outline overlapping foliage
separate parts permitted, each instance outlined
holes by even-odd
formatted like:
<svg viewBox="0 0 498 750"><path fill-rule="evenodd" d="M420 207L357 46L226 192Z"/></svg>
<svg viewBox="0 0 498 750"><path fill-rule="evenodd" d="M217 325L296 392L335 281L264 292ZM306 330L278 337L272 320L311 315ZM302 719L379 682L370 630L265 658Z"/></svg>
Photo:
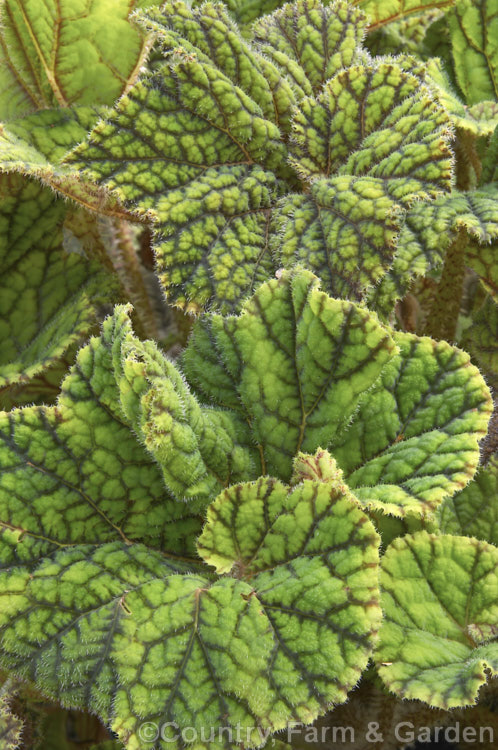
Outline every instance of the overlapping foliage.
<svg viewBox="0 0 498 750"><path fill-rule="evenodd" d="M498 382L498 237L497 0L318 1L139 2L2 0L0 55L0 500L0 746L75 750L86 736L95 748L257 747L291 722L333 722L361 678L360 696L380 695L392 714L451 717L446 711L475 704L486 712L498 669L498 536L496 411L490 421ZM72 708L98 717L113 734L93 727L66 731ZM199 316L194 323L177 309Z"/></svg>

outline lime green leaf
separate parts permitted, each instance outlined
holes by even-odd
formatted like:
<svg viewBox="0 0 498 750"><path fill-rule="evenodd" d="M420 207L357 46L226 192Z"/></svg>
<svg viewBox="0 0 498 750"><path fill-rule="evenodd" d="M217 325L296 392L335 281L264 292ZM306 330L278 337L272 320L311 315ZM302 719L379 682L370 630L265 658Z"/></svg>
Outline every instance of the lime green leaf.
<svg viewBox="0 0 498 750"><path fill-rule="evenodd" d="M192 536L200 530L201 521L194 508L173 499L164 486L162 473L151 455L138 442L120 405L120 393L113 366L113 348L119 352L119 329L127 320L125 312L119 307L115 317L107 320L101 337L92 339L79 353L75 364L65 381L56 407L31 407L0 414L0 462L2 469L0 477L0 502L2 509L2 526L17 544L12 553L21 558L36 557L62 545L104 542L120 539L140 539L151 546L181 552L192 547Z"/></svg>
<svg viewBox="0 0 498 750"><path fill-rule="evenodd" d="M58 552L33 568L8 568L2 573L0 631L4 664L63 703L97 711L131 748L140 748L140 727L146 720L161 725L168 721L209 733L210 728L239 726L249 747L262 743L257 727L274 731L284 727L289 719L311 721L333 701L342 701L366 664L381 617L378 601L378 535L362 511L342 488L305 482L293 491L272 479L262 479L257 485L239 485L225 492L227 498L240 496L242 515L246 515L254 489L266 483L266 501L273 506L279 501L270 498L273 486L284 489L282 511L263 535L257 571L213 581L212 573L183 575L185 566L139 544L108 543L97 546L78 546ZM208 537L216 523L216 508L225 503L225 493L216 502L205 530ZM298 519L304 532L291 538L290 532ZM279 537L289 546L280 552ZM344 540L352 542L348 555ZM221 747L215 735L213 746Z"/></svg>
<svg viewBox="0 0 498 750"><path fill-rule="evenodd" d="M259 114L260 108L215 67L184 59L165 67L133 88L129 95L121 99L116 113L94 130L90 142L75 153L80 166L89 165L93 178L110 188L128 205L150 212L155 219L158 233L156 252L158 274L172 299L187 309L197 311L215 298L222 308L231 310L252 286L271 272L271 263L267 255L269 208L277 190L277 180L274 174L255 164L254 160L268 161L270 166L281 159L282 153L278 128Z"/></svg>
<svg viewBox="0 0 498 750"><path fill-rule="evenodd" d="M180 0L173 0L162 5L161 10L153 8L133 14L135 20L149 33L153 33L159 41L166 57L171 51L182 49L203 62L212 63L260 106L265 117L288 130L291 106L296 102L291 86L275 67L262 55L244 41L233 21L228 16L222 5L204 4L201 9L191 8Z"/></svg>
<svg viewBox="0 0 498 750"><path fill-rule="evenodd" d="M402 223L401 207L389 194L385 180L378 178L342 176L314 181L308 194L295 194L283 199L274 211L272 228L273 232L272 244L276 265L288 268L299 262L321 277L327 291L334 296L351 299L361 299L365 288L374 284L381 278L392 262L398 233Z"/></svg>
<svg viewBox="0 0 498 750"><path fill-rule="evenodd" d="M18 175L0 175L0 262L2 269L0 285L0 338L2 342L0 353L0 392L20 384L25 385L60 361L66 352L88 335L97 320L98 307L116 292L113 283L101 269L75 253L65 252L63 245L63 223L67 208L63 202L57 200L51 191L34 182L26 182Z"/></svg>
<svg viewBox="0 0 498 750"><path fill-rule="evenodd" d="M221 573L231 573L250 584L273 629L278 646L274 655L272 679L282 702L309 706L311 715L330 702L342 702L366 664L374 633L379 623L376 573L378 538L373 527L341 480L319 483L305 480L292 490L274 479L264 477L253 484L240 485L227 489L208 509L207 523L197 545L201 556Z"/></svg>
<svg viewBox="0 0 498 750"><path fill-rule="evenodd" d="M457 0L455 7L448 16L450 28L454 68L458 83L470 105L485 100L496 100L498 96L498 8L496 0Z"/></svg>
<svg viewBox="0 0 498 750"><path fill-rule="evenodd" d="M94 125L97 119L97 110L89 107L75 107L69 110L64 108L40 111L4 126L0 126L0 172L17 172L28 178L36 178L65 197L69 197L89 208L103 213L127 218L127 213L117 202L116 198L84 180L73 170L61 164L62 157L75 146L86 139L89 131Z"/></svg>
<svg viewBox="0 0 498 750"><path fill-rule="evenodd" d="M498 546L498 464L497 457L493 457L486 466L477 473L474 480L463 490L451 498L447 498L440 507L437 514L438 525L442 533L475 537Z"/></svg>
<svg viewBox="0 0 498 750"><path fill-rule="evenodd" d="M141 342L134 336L126 308L117 308L114 315L113 354L114 371L119 392L121 408L135 433L161 467L166 485L179 500L214 497L223 484L252 477L253 462L250 451L236 445L236 438L249 445L250 439L246 425L232 415L201 408L177 369L162 353L152 341Z"/></svg>
<svg viewBox="0 0 498 750"><path fill-rule="evenodd" d="M467 253L467 263L479 273L489 288L498 287L495 268L494 253L495 245L490 243L497 240L498 232L498 208L497 191L492 185L477 190L463 193L454 190L448 195L441 196L431 203L425 204L415 203L406 214L405 222L399 236L397 252L391 268L369 296L368 305L386 317L391 312L396 300L404 296L414 276L421 276L442 263L447 249L459 230L465 229L472 242Z"/></svg>
<svg viewBox="0 0 498 750"><path fill-rule="evenodd" d="M16 750L20 745L23 726L23 722L15 715L11 712L9 706L2 700L0 700L0 747L4 750Z"/></svg>
<svg viewBox="0 0 498 750"><path fill-rule="evenodd" d="M325 7L317 0L297 0L258 21L253 28L254 40L270 58L293 78L293 73L301 69L311 85L312 92L317 93L325 82L341 70L354 62L364 35L365 21L364 15L360 10L341 0L335 0ZM300 79L296 82L300 88L308 83ZM298 70L292 63L298 63Z"/></svg>
<svg viewBox="0 0 498 750"><path fill-rule="evenodd" d="M427 199L451 186L450 118L417 76L403 70L396 61L357 65L368 57L359 48L365 23L361 12L339 1L327 8L316 0L299 0L257 23L253 44L247 43L221 6L208 4L192 9L180 0L172 0L163 7L134 14L144 29L155 35L163 60L121 99L112 113L93 129L89 141L76 148L66 159L66 169L80 170L103 191L109 190L126 208L153 222L156 271L170 301L191 313L214 307L224 313L240 311L243 300L282 265L291 267L301 260L316 272L339 281L326 287L334 294L361 298L366 286L377 283L392 263L396 238L401 226L401 208L418 199ZM323 176L331 181L319 190L321 196L308 195L309 185L299 185L298 174L307 182ZM305 220L294 221L296 202L304 204ZM322 230L316 219L320 212L329 226ZM333 246L337 237L345 241L344 249ZM353 182L351 177L370 178L370 182ZM283 249L278 246L281 234L285 240ZM304 187L298 197L291 192Z"/></svg>
<svg viewBox="0 0 498 750"><path fill-rule="evenodd" d="M4 0L2 11L2 31L0 41L0 119L13 119L34 110L58 106L65 107L72 104L112 104L135 78L144 59L146 45L143 36L128 20L128 14L133 7L144 5L143 1L116 0L111 4L103 0L94 0L82 6L74 0L68 0L62 4L52 0Z"/></svg>
<svg viewBox="0 0 498 750"><path fill-rule="evenodd" d="M398 64L381 62L370 66L357 65L341 72L325 85L324 90L317 99L304 99L294 116L294 143L291 148L291 156L295 167L304 177L329 176L334 173L376 177L394 181L390 188L392 196L405 202L416 196L427 197L451 187L451 153L447 145L449 120L445 111L421 84L418 78L406 72Z"/></svg>
<svg viewBox="0 0 498 750"><path fill-rule="evenodd" d="M224 3L238 24L242 26L248 26L248 29L242 29L244 34L250 35L250 24L258 18L272 12L283 4L285 0L225 0ZM194 0L193 5L196 6L203 5L204 0Z"/></svg>
<svg viewBox="0 0 498 750"><path fill-rule="evenodd" d="M492 101L481 101L470 107L466 106L459 98L455 92L439 58L432 58L427 63L426 81L433 89L438 99L446 108L454 125L463 130L467 131L475 136L483 136L490 135L498 124L498 102Z"/></svg>
<svg viewBox="0 0 498 750"><path fill-rule="evenodd" d="M333 444L331 449L356 496L368 507L399 516L432 512L445 497L464 487L474 474L479 461L478 442L485 434L492 407L489 392L478 370L470 362L467 354L443 341L439 342L405 333L398 333L393 337L401 352L385 367L378 382L364 398L349 430Z"/></svg>
<svg viewBox="0 0 498 750"><path fill-rule="evenodd" d="M207 374L202 355L203 347L212 337L221 360L219 368L229 373L257 441L263 448L267 470L285 479L290 478L292 458L301 450L310 452L332 440L347 423L354 412L362 395L375 381L395 350L391 337L373 315L351 303L332 299L319 289L318 281L309 271L292 274L286 273L262 286L246 304L239 318L214 316L198 325L196 329L208 328L201 341L194 332L194 345L189 345L184 361L187 378L199 389L214 400L221 393L221 406L225 401L222 391L230 386L227 377L218 384Z"/></svg>
<svg viewBox="0 0 498 750"><path fill-rule="evenodd" d="M375 29L404 17L412 13L418 13L422 10L428 10L436 8L443 8L452 5L455 0L357 0L359 7L367 14L370 29Z"/></svg>
<svg viewBox="0 0 498 750"><path fill-rule="evenodd" d="M304 98L294 116L294 139L290 150L293 166L304 178L314 180L308 193L286 197L275 212L273 247L276 263L285 267L301 262L319 274L332 294L360 300L367 287L374 285L383 277L393 262L399 232L402 227L403 206L450 188L451 155L447 145L448 117L416 77L394 63L382 63L371 67L350 67L327 83L318 99Z"/></svg>
<svg viewBox="0 0 498 750"><path fill-rule="evenodd" d="M470 538L450 535L436 536L422 532L393 541L382 560L381 584L383 591L382 603L385 617L380 633L380 640L376 653L379 674L388 688L402 698L422 700L436 707L447 709L475 703L480 686L486 682L487 674L498 674L498 643L495 638L498 633L497 571L498 565L498 548L485 542Z"/></svg>

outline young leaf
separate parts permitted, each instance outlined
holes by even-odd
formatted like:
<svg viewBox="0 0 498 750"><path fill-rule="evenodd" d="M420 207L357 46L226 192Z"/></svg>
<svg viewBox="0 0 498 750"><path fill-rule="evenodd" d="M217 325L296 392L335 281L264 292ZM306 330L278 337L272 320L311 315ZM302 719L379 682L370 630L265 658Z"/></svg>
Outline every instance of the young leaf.
<svg viewBox="0 0 498 750"><path fill-rule="evenodd" d="M72 104L112 104L135 78L144 59L146 43L142 35L128 20L130 9L144 4L144 0L114 0L112 7L104 0L94 0L83 5L72 0L62 3L51 0L5 0L2 9L2 27L0 41L0 120L10 120L36 110L55 106L66 107Z"/></svg>
<svg viewBox="0 0 498 750"><path fill-rule="evenodd" d="M469 536L486 541L498 546L498 462L497 457L493 457L486 466L477 473L474 480L463 490L451 498L447 498L438 509L437 516L438 525L442 533Z"/></svg>
<svg viewBox="0 0 498 750"><path fill-rule="evenodd" d="M369 312L349 302L332 299L319 289L318 280L311 273L302 271L291 275L287 273L261 286L245 306L239 317L224 317L215 315L197 325L183 359L186 376L201 393L221 406L239 401L250 424L256 441L262 446L266 470L285 480L290 478L293 458L299 451L313 452L319 445L327 445L348 423L365 391L373 385L385 365L394 355L395 347L390 335ZM215 347L209 358L219 357L218 363L208 372L204 362L204 352L212 339ZM225 395L224 390L232 390L232 395Z"/></svg>
<svg viewBox="0 0 498 750"><path fill-rule="evenodd" d="M28 182L18 175L0 175L0 260L2 271L0 286L0 336L2 343L0 354L0 393L20 384L26 384L52 367L76 344L89 334L97 319L97 310L101 304L117 291L109 276L95 264L74 253L66 252L63 245L63 223L67 210L66 205L55 198L51 191L34 182Z"/></svg>
<svg viewBox="0 0 498 750"><path fill-rule="evenodd" d="M393 541L383 557L381 575L382 603L385 616L376 653L378 672L388 688L402 698L422 700L436 707L445 709L474 704L480 687L486 682L487 675L496 675L498 671L498 604L496 599L498 559L498 547L472 538L448 535L436 536L420 532Z"/></svg>
<svg viewBox="0 0 498 750"><path fill-rule="evenodd" d="M368 507L398 516L432 512L445 497L464 487L474 474L479 461L478 442L485 434L492 407L488 391L477 368L471 365L467 354L445 342L439 342L405 333L396 333L393 338L401 351L384 369L378 382L363 399L353 422L344 435L334 441L331 449L356 496Z"/></svg>
<svg viewBox="0 0 498 750"><path fill-rule="evenodd" d="M141 540L152 546L181 554L192 547L192 536L200 531L201 523L197 508L174 500L164 486L162 473L151 455L139 443L120 405L120 391L113 365L113 348L119 350L123 325L127 320L125 310L118 308L115 318L106 321L101 337L92 339L79 353L75 364L65 381L56 407L31 407L0 414L0 503L2 510L1 525L10 542L6 550L22 560L36 559L64 545L101 543L116 540Z"/></svg>
<svg viewBox="0 0 498 750"><path fill-rule="evenodd" d="M496 0L458 0L449 15L449 19L454 67L458 83L470 105L485 100L496 100L498 96L498 46L496 42L498 29L498 8Z"/></svg>
<svg viewBox="0 0 498 750"><path fill-rule="evenodd" d="M480 101L470 107L464 104L456 94L439 58L430 58L426 64L426 74L425 79L427 83L435 92L438 99L446 108L454 125L462 130L466 131L475 136L487 136L492 133L498 124L498 101Z"/></svg>
<svg viewBox="0 0 498 750"><path fill-rule="evenodd" d="M343 69L353 64L359 53L366 23L365 15L358 9L346 3L335 0L326 6L321 4L318 0L298 0L259 20L253 27L254 41L261 46L263 54L267 55L293 79L296 75L298 88L310 94L317 94L325 82Z"/></svg>

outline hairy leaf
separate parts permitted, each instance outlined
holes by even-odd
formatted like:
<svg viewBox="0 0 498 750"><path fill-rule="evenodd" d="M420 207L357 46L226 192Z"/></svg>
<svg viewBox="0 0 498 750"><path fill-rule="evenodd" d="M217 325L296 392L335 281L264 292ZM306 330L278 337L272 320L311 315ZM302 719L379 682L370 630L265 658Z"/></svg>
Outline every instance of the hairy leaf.
<svg viewBox="0 0 498 750"><path fill-rule="evenodd" d="M327 290L334 296L352 299L361 299L365 288L376 283L391 264L395 251L396 239L402 223L401 209L399 203L391 198L385 180L379 178L343 176L316 180L307 194L296 194L283 199L274 212L272 227L274 234L272 241L276 265L288 268L297 262L309 268L321 278Z"/></svg>
<svg viewBox="0 0 498 750"><path fill-rule="evenodd" d="M445 500L438 510L437 517L438 525L442 533L469 536L486 541L498 546L498 461L494 456L486 466L477 473L474 480L465 488L454 496Z"/></svg>
<svg viewBox="0 0 498 750"><path fill-rule="evenodd" d="M13 119L34 110L74 104L112 104L136 76L144 57L145 41L141 34L128 20L130 9L145 4L143 0L116 0L110 5L104 0L91 0L84 4L71 0L4 0L2 7L2 27L0 41L0 119Z"/></svg>
<svg viewBox="0 0 498 750"><path fill-rule="evenodd" d="M368 297L368 305L386 317L390 313L396 300L404 296L414 276L421 276L442 263L447 249L459 230L465 229L472 242L467 253L467 263L475 269L489 286L498 285L498 280L494 279L494 264L495 245L490 243L498 237L498 203L496 190L492 185L478 190L463 193L456 190L427 204L415 203L406 214L405 222L400 233L397 252L392 267Z"/></svg>
<svg viewBox="0 0 498 750"><path fill-rule="evenodd" d="M248 746L262 743L257 727L278 731L290 720L311 721L333 701L342 703L367 662L382 615L378 603L378 537L371 523L344 486L306 481L293 490L268 477L254 484L238 485L225 491L211 506L199 549L208 561L223 548L226 510L237 508L238 516L229 513L230 531L239 538L247 516L259 507L263 514L253 530L259 537L258 556L238 570L237 580L229 576L214 580L208 569L185 575L185 566L139 544L129 545L119 542L63 549L33 567L4 568L2 573L0 629L3 663L63 703L97 711L132 749L140 747L140 726L146 721L207 732L220 726L238 727ZM299 537L294 533L296 520L301 524ZM215 734L211 746L221 746Z"/></svg>
<svg viewBox="0 0 498 750"><path fill-rule="evenodd" d="M401 352L383 370L380 380L364 398L352 424L344 436L333 444L332 451L357 497L368 507L399 516L409 513L425 513L433 511L445 497L464 487L474 474L479 461L478 442L485 434L491 409L489 394L477 369L470 362L467 354L445 342L439 342L405 333L398 333L393 337Z"/></svg>
<svg viewBox="0 0 498 750"><path fill-rule="evenodd" d="M79 353L75 364L65 381L56 407L28 407L0 415L0 462L2 469L0 480L1 525L10 542L4 549L22 559L32 559L68 544L93 544L115 540L142 540L151 546L182 553L192 547L191 536L200 530L201 521L195 508L174 500L165 488L161 471L151 455L138 442L120 405L120 390L113 367L113 349L119 349L127 321L126 312L119 308L115 317L107 320L101 337L92 339Z"/></svg>
<svg viewBox="0 0 498 750"><path fill-rule="evenodd" d="M381 577L383 592L382 602L385 615L376 654L379 674L388 688L402 698L422 700L436 707L447 709L475 703L480 686L487 681L487 673L494 676L498 671L498 644L496 640L498 618L497 587L498 547L472 538L448 535L436 536L420 532L393 541L383 558Z"/></svg>
<svg viewBox="0 0 498 750"><path fill-rule="evenodd" d="M497 0L457 0L454 8L449 15L449 19L454 67L458 83L470 105L485 100L496 100L498 96L498 6Z"/></svg>
<svg viewBox="0 0 498 750"><path fill-rule="evenodd" d="M69 169L80 169L101 189L108 189L129 209L153 221L157 272L171 302L194 314L212 306L224 313L240 311L243 300L281 264L292 267L299 260L322 275L331 294L360 298L367 285L377 282L391 265L402 206L450 188L452 166L449 117L422 82L394 61L357 65L366 58L360 47L364 23L362 14L341 0L326 8L317 0L298 0L256 24L253 44L246 43L222 6L205 4L199 9L174 0L160 10L154 9L135 14L141 26L156 37L163 60L119 101L114 111L92 131L89 142L80 145L66 160ZM298 181L298 173L305 183L318 177L328 178L318 197ZM316 215L324 213L327 226L323 231ZM294 208L302 202L305 216Z"/></svg>
<svg viewBox="0 0 498 750"><path fill-rule="evenodd" d="M254 25L253 30L254 40L271 59L286 72L292 82L294 79L300 91L317 94L325 82L343 69L353 64L363 38L366 23L364 14L359 10L344 2L335 0L326 6L321 4L318 0L298 0L294 3L289 3L272 14L263 18Z"/></svg>
<svg viewBox="0 0 498 750"><path fill-rule="evenodd" d="M438 99L446 108L455 126L476 136L486 136L491 134L498 124L498 101L480 101L470 106L465 105L456 94L440 59L432 58L427 63L426 81L433 88Z"/></svg>
<svg viewBox="0 0 498 750"><path fill-rule="evenodd" d="M329 176L334 173L378 177L387 181L393 198L406 201L415 196L425 197L450 188L451 172L451 154L445 143L449 119L443 108L433 100L428 91L422 87L419 80L394 63L382 62L368 66L358 65L341 72L325 85L324 90L316 100L308 98L302 101L294 117L294 140L290 153L296 169L306 177Z"/></svg>
<svg viewBox="0 0 498 750"><path fill-rule="evenodd" d="M320 445L326 445L347 423L358 405L361 395L375 382L384 366L393 356L395 348L390 336L373 315L349 302L331 299L319 289L318 280L310 272L301 272L291 276L286 274L261 286L238 317L213 316L197 325L184 357L184 366L188 379L206 396L223 406L227 401L232 404L240 400L257 442L262 446L266 470L286 480L290 477L293 458L300 449L310 453ZM208 357L211 361L218 355L220 361L207 371L203 355L213 339L215 348Z"/></svg>

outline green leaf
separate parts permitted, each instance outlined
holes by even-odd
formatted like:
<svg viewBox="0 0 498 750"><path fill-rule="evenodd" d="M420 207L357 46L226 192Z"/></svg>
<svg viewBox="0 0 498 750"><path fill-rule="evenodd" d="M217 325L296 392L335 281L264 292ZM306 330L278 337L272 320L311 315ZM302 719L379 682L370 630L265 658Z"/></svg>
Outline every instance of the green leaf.
<svg viewBox="0 0 498 750"><path fill-rule="evenodd" d="M429 198L441 190L450 188L451 155L446 144L448 123L447 116L416 77L403 71L396 63L383 63L376 65L350 67L327 83L318 99L304 98L294 116L294 141L290 150L293 166L305 178L313 181L308 193L286 197L275 212L273 245L276 262L286 267L300 261L320 275L332 294L351 299L361 299L367 287L374 285L383 277L393 262L398 236L403 224L403 208L417 199Z"/></svg>
<svg viewBox="0 0 498 750"><path fill-rule="evenodd" d="M154 34L166 56L173 50L178 54L187 53L204 63L213 64L235 85L241 89L259 105L265 117L288 132L291 108L295 102L295 96L290 85L275 66L262 54L243 40L236 25L228 16L222 5L205 3L201 9L191 8L180 0L173 0L161 6L161 10L153 8L135 13L134 18L146 32Z"/></svg>
<svg viewBox="0 0 498 750"><path fill-rule="evenodd" d="M457 0L455 7L448 16L450 28L454 67L457 81L469 104L474 104L484 100L496 100L498 95L498 6L496 0Z"/></svg>
<svg viewBox="0 0 498 750"><path fill-rule="evenodd" d="M495 457L490 459L489 463L476 474L475 478L468 486L451 498L447 498L439 508L437 514L437 522L442 533L474 537L498 546L498 461Z"/></svg>
<svg viewBox="0 0 498 750"><path fill-rule="evenodd" d="M301 450L311 452L321 445L326 445L344 428L355 411L362 395L377 379L383 367L393 356L395 347L389 334L369 312L349 302L332 299L319 289L318 280L310 272L286 274L261 286L246 304L240 316L224 318L215 314L197 325L182 362L188 379L204 396L222 406L240 401L258 444L262 446L266 470L286 480L290 477L293 457ZM212 340L219 363L207 370L203 354ZM217 357L211 349L208 360Z"/></svg>
<svg viewBox="0 0 498 750"><path fill-rule="evenodd" d="M135 78L142 63L147 48L143 36L127 19L131 9L144 4L143 0L115 0L111 5L105 0L92 0L83 6L74 0L68 0L62 4L53 0L5 0L2 9L2 27L0 41L0 119L14 119L35 110L74 104L112 104Z"/></svg>
<svg viewBox="0 0 498 750"><path fill-rule="evenodd" d="M257 555L235 578L228 576L215 580L206 566L204 573L184 574L185 566L141 545L118 542L61 550L33 567L15 567L2 571L0 630L4 664L60 702L98 712L129 747L140 748L140 727L146 720L161 725L167 721L209 733L211 728L240 726L246 745L260 745L263 738L257 728L277 731L290 720L310 722L333 702L342 702L366 665L382 615L378 603L378 537L371 523L339 481L336 485L306 481L293 490L268 477L255 484L238 485L225 491L211 507L199 549L208 560L215 550L208 551L202 544L223 535L224 522L218 512L233 509L230 531L237 535L252 509L261 510L260 523L253 525L261 544ZM213 746L222 747L215 734ZM297 521L301 532L294 534Z"/></svg>
<svg viewBox="0 0 498 750"><path fill-rule="evenodd" d="M13 713L9 704L10 692L8 682L0 687L0 747L4 750L15 750L20 747L21 739L23 728L23 721Z"/></svg>
<svg viewBox="0 0 498 750"><path fill-rule="evenodd" d="M488 186L477 190L462 193L456 190L427 204L415 203L406 214L405 222L400 233L397 252L391 268L368 297L368 305L384 316L388 317L396 300L404 296L414 276L422 276L442 263L447 249L459 230L465 229L472 242L467 252L467 263L477 271L489 287L498 286L498 279L494 280L494 244L489 244L498 237L498 204L496 188Z"/></svg>
<svg viewBox="0 0 498 750"><path fill-rule="evenodd" d="M290 675L303 671L314 676L314 684L305 679L291 701L325 707L327 701L342 702L348 690L364 667L380 613L377 607L375 574L378 538L372 526L340 478L326 482L315 482L305 479L293 491L278 481L265 477L252 484L239 485L225 490L208 509L207 522L198 543L199 554L219 572L234 575L250 583L263 610L269 619L277 641L283 645L276 650L274 684L282 690L284 702L290 698L283 688ZM289 648L285 642L292 632L293 647ZM305 645L320 644L315 653ZM325 670L321 662L324 656L329 664Z"/></svg>
<svg viewBox="0 0 498 750"><path fill-rule="evenodd" d="M353 64L358 53L364 34L366 22L364 14L358 9L340 0L336 0L325 6L317 0L298 0L261 19L253 26L254 40L268 56L288 74L291 80L298 75L297 83L299 88L309 94L319 92L325 82L344 68Z"/></svg>
<svg viewBox="0 0 498 750"><path fill-rule="evenodd" d="M128 218L128 213L118 203L115 197L84 180L72 169L61 164L62 157L79 143L86 140L88 133L98 120L98 110L90 107L76 107L69 109L53 109L40 111L0 127L0 172L19 173L26 177L42 181L46 185L54 189L62 196L71 198L87 208L122 218Z"/></svg>
<svg viewBox="0 0 498 750"><path fill-rule="evenodd" d="M496 640L498 617L497 589L498 547L472 538L447 535L436 536L421 532L392 542L383 558L381 575L382 603L385 616L376 653L379 674L388 688L402 698L422 700L436 707L447 709L475 703L479 689L486 681L487 676L498 673L498 644Z"/></svg>
<svg viewBox="0 0 498 750"><path fill-rule="evenodd" d="M62 546L123 540L141 540L154 547L182 554L192 548L192 536L199 532L201 524L197 508L174 500L165 487L161 470L150 453L140 445L120 404L121 393L113 367L113 349L119 351L122 335L128 321L125 310L118 308L114 319L107 319L101 337L92 339L79 353L75 364L63 384L57 407L31 407L0 414L0 505L2 509L1 525L8 541L4 550L22 560L36 558Z"/></svg>
<svg viewBox="0 0 498 750"><path fill-rule="evenodd" d="M389 195L385 180L378 178L342 176L329 179L319 179L312 183L308 194L296 194L283 199L275 211L272 220L273 237L271 241L276 264L288 269L298 262L320 276L326 289L334 296L351 299L361 299L365 288L374 284L380 279L391 264L396 250L395 245L402 222L401 206Z"/></svg>
<svg viewBox="0 0 498 750"><path fill-rule="evenodd" d="M90 333L97 320L99 306L116 292L114 283L98 266L75 253L66 252L64 248L64 220L67 208L63 202L56 199L51 191L34 182L27 182L17 175L0 175L0 262L2 269L0 285L0 336L2 343L0 354L0 391L3 399L7 390L21 384L25 386L59 362L68 351Z"/></svg>
<svg viewBox="0 0 498 750"><path fill-rule="evenodd" d="M358 0L359 7L367 14L369 22L369 29L376 29L406 16L412 13L418 13L422 10L447 7L453 4L454 0Z"/></svg>
<svg viewBox="0 0 498 750"><path fill-rule="evenodd" d="M478 442L485 435L492 406L488 391L481 376L466 353L446 343L398 332L393 338L401 351L384 369L378 382L363 399L348 432L334 441L331 450L355 494L366 507L397 516L433 512L445 497L464 487L476 471L479 459Z"/></svg>
<svg viewBox="0 0 498 750"><path fill-rule="evenodd" d="M366 286L379 280L392 263L395 240L400 227L400 208L417 199L426 199L450 187L452 166L448 115L422 83L394 61L357 65L367 57L360 47L364 24L362 13L341 1L325 8L318 0L299 0L257 23L253 43L247 43L221 6L206 3L199 9L174 0L162 8L134 14L144 29L155 36L163 60L119 101L112 113L92 131L91 136L66 159L67 169L78 169L102 191L108 190L130 210L154 222L154 245L157 273L170 301L191 313L214 307L224 313L239 311L245 298L277 270L279 262L290 267L300 260L328 279L344 277L344 284L326 285L331 293L360 298ZM319 201L299 181L296 171L305 182L326 176L330 183L321 189ZM324 243L316 218L324 202L330 230ZM306 221L294 221L295 202L305 204ZM351 184L342 195L346 176L370 179ZM343 240L348 236L345 248L332 247L337 235ZM283 233L286 245L281 249L277 238ZM363 197L357 206L357 190Z"/></svg>
<svg viewBox="0 0 498 750"><path fill-rule="evenodd" d="M151 214L157 223L158 237L156 252L158 273L171 298L188 310L198 311L214 298L223 309L231 310L251 286L268 276L269 262L266 252L270 204L278 190L275 175L256 164L253 160L269 161L270 165L281 158L278 128L259 114L259 107L215 67L184 59L167 66L135 86L127 97L121 99L116 113L94 130L89 144L81 147L74 158L84 160L78 166L90 165L93 178L112 188L121 200ZM242 116L241 107L246 109L246 116Z"/></svg>
<svg viewBox="0 0 498 750"><path fill-rule="evenodd" d="M451 119L455 126L470 133L475 136L486 136L491 134L498 124L498 102L492 101L480 101L469 107L464 104L455 92L439 58L430 58L427 63L426 81L433 89L438 99L445 107L449 113Z"/></svg>
<svg viewBox="0 0 498 750"><path fill-rule="evenodd" d="M291 155L295 168L306 178L329 176L333 173L377 177L387 180L392 197L405 203L416 196L427 197L450 188L451 174L451 153L447 145L449 124L446 112L420 83L419 79L392 62L380 62L368 66L358 65L341 72L326 84L323 91L317 99L308 98L302 101L294 116L294 142L291 148Z"/></svg>

